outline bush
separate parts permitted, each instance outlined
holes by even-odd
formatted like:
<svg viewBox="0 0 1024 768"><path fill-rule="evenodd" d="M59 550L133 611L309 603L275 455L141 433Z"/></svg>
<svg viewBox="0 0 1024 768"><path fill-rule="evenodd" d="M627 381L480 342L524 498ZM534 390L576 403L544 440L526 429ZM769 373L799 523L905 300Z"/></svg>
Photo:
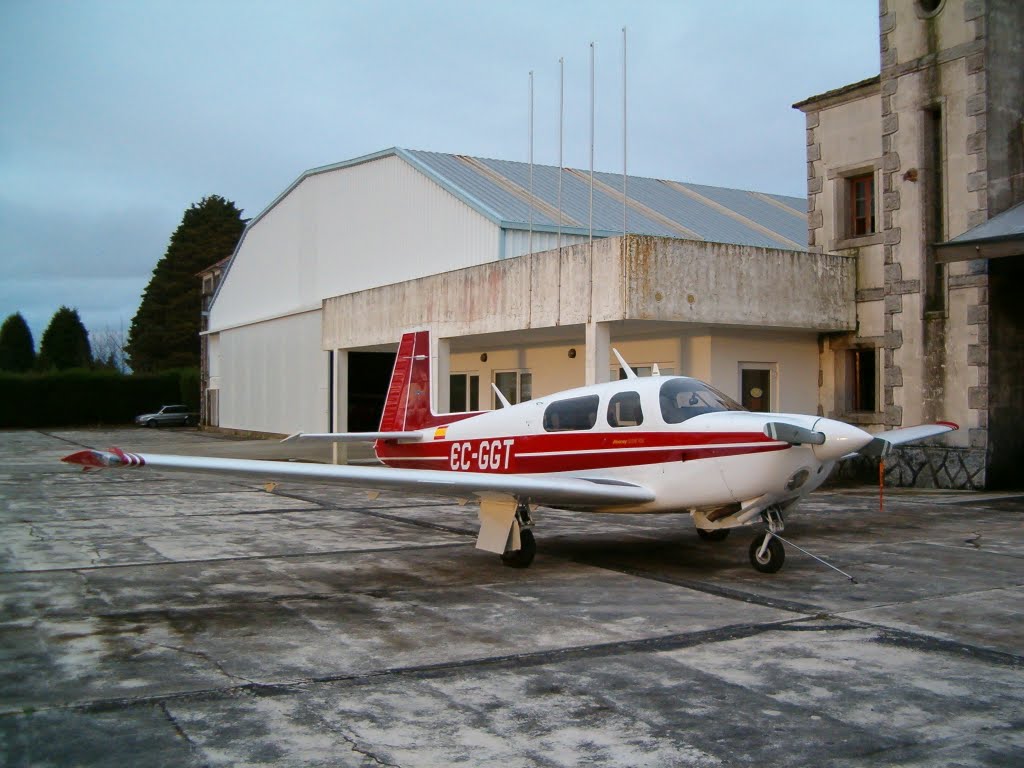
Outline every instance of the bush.
<svg viewBox="0 0 1024 768"><path fill-rule="evenodd" d="M199 373L193 369L183 369L157 374L125 375L116 371L76 369L72 370L22 374L0 373L0 428L25 428L130 424L137 414L152 412L164 404L183 403L198 411L199 391Z"/></svg>

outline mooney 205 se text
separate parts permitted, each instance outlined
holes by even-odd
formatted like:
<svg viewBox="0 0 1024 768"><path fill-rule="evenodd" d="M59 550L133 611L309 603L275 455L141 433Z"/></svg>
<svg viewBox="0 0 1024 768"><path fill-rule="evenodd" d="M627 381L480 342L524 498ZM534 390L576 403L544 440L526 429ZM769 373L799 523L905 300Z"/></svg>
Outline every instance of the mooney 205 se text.
<svg viewBox="0 0 1024 768"><path fill-rule="evenodd" d="M689 513L702 539L721 540L735 527L763 522L765 529L750 543L750 562L759 572L772 573L781 567L786 553L777 535L784 529L783 514L824 481L835 461L859 453L883 457L892 446L958 429L954 423L940 423L890 431L877 436L848 424L817 416L749 412L704 382L682 376L637 377L619 356L627 379L574 389L509 406L495 389L504 407L490 412L436 414L430 409L430 339L424 330L402 336L379 432L300 434L287 439L372 442L383 467L345 466L132 453L118 449L81 451L63 459L87 468L148 467L159 470L228 474L282 482L307 480L380 490L404 490L480 501L478 548L500 554L506 565L527 567L536 551L531 510L534 505L598 513Z"/></svg>

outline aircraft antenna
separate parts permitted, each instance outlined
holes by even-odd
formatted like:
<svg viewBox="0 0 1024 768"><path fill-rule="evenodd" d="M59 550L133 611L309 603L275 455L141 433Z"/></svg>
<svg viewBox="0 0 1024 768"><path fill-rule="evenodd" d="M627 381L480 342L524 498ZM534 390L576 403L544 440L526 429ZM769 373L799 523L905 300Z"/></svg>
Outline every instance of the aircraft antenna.
<svg viewBox="0 0 1024 768"><path fill-rule="evenodd" d="M638 377L635 372L628 364L620 354L617 349L613 347L612 351L626 374L627 379L634 379Z"/></svg>
<svg viewBox="0 0 1024 768"><path fill-rule="evenodd" d="M503 408L511 407L511 405L507 399L494 382L492 382L491 386L498 400Z"/></svg>

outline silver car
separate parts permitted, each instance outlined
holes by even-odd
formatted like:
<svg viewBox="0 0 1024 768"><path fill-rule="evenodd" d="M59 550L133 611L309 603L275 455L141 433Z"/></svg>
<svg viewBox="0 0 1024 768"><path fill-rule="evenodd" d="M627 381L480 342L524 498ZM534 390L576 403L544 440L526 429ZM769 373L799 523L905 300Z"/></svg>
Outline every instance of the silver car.
<svg viewBox="0 0 1024 768"><path fill-rule="evenodd" d="M196 422L196 414L189 411L186 405L165 405L156 413L139 415L134 419L137 425L153 428L165 426L187 426Z"/></svg>

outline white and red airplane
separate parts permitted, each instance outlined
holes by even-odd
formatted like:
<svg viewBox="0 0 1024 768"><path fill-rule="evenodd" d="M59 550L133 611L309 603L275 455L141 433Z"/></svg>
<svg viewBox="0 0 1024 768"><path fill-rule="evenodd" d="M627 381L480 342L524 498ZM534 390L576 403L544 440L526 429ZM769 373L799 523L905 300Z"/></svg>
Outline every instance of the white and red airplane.
<svg viewBox="0 0 1024 768"><path fill-rule="evenodd" d="M495 388L504 407L489 412L436 414L430 409L429 332L405 333L398 351L379 432L302 434L289 437L340 442L371 441L384 467L301 463L130 453L117 449L80 451L62 459L89 469L121 467L237 475L278 482L313 481L378 490L397 490L479 500L480 530L476 547L497 553L508 566L528 567L536 554L531 507L542 505L561 509L606 513L689 513L702 539L723 540L732 528L763 522L766 530L755 537L748 552L756 570L771 574L781 568L786 554L777 534L784 529L783 513L824 482L836 460L859 453L883 457L892 445L918 440L959 428L949 421L890 431L876 436L854 426L818 416L750 412L700 380L679 376L637 377L615 350L627 379L559 392L511 406Z"/></svg>

